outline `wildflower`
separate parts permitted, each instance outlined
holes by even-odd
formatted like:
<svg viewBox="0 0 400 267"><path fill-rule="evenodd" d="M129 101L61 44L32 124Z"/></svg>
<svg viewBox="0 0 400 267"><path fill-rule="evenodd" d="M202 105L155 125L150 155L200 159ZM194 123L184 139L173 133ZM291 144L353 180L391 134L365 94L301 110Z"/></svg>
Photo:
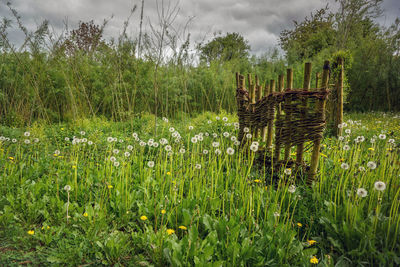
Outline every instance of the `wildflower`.
<svg viewBox="0 0 400 267"><path fill-rule="evenodd" d="M231 141L235 142L237 140L236 136L231 136Z"/></svg>
<svg viewBox="0 0 400 267"><path fill-rule="evenodd" d="M307 240L307 242L310 246L316 243L318 241L312 240Z"/></svg>
<svg viewBox="0 0 400 267"><path fill-rule="evenodd" d="M222 119L225 123L226 121L227 123L228 119L227 117L223 117Z"/></svg>
<svg viewBox="0 0 400 267"><path fill-rule="evenodd" d="M143 221L146 221L148 218L144 215L139 218Z"/></svg>
<svg viewBox="0 0 400 267"><path fill-rule="evenodd" d="M143 141L141 141L140 140L139 145L143 147L144 146L147 144Z"/></svg>
<svg viewBox="0 0 400 267"><path fill-rule="evenodd" d="M290 185L288 189L289 194L290 193L294 193L296 190L296 186L294 185Z"/></svg>
<svg viewBox="0 0 400 267"><path fill-rule="evenodd" d="M217 133L213 133L212 135L215 139L216 138L218 137Z"/></svg>
<svg viewBox="0 0 400 267"><path fill-rule="evenodd" d="M226 151L228 155L233 155L235 151L233 148L229 147L228 147Z"/></svg>
<svg viewBox="0 0 400 267"><path fill-rule="evenodd" d="M173 148L169 145L167 145L163 148L167 151L171 151L172 149Z"/></svg>
<svg viewBox="0 0 400 267"><path fill-rule="evenodd" d="M261 180L257 179L255 179L254 182L257 183L261 183Z"/></svg>
<svg viewBox="0 0 400 267"><path fill-rule="evenodd" d="M187 227L183 226L179 226L179 229L186 230L187 230Z"/></svg>
<svg viewBox="0 0 400 267"><path fill-rule="evenodd" d="M361 167L360 165L359 170L361 172L365 171L365 169L362 165Z"/></svg>
<svg viewBox="0 0 400 267"><path fill-rule="evenodd" d="M216 149L215 152L215 154L220 155L222 153L220 149Z"/></svg>
<svg viewBox="0 0 400 267"><path fill-rule="evenodd" d="M367 149L370 151L374 151L374 149L375 148L371 147Z"/></svg>
<svg viewBox="0 0 400 267"><path fill-rule="evenodd" d="M114 187L110 184L106 187L108 187L108 189L112 189Z"/></svg>
<svg viewBox="0 0 400 267"><path fill-rule="evenodd" d="M346 144L346 145L343 146L343 150L347 151L350 150L350 146Z"/></svg>
<svg viewBox="0 0 400 267"><path fill-rule="evenodd" d="M350 129L346 129L345 132L346 134L350 134L351 132L351 130Z"/></svg>
<svg viewBox="0 0 400 267"><path fill-rule="evenodd" d="M367 164L367 167L373 170L374 169L378 166L377 165L375 162L371 161L370 160Z"/></svg>
<svg viewBox="0 0 400 267"><path fill-rule="evenodd" d="M110 160L111 162L115 162L116 161L116 157L112 156L111 155Z"/></svg>
<svg viewBox="0 0 400 267"><path fill-rule="evenodd" d="M310 263L314 264L318 264L318 259L314 256L310 259Z"/></svg>
<svg viewBox="0 0 400 267"><path fill-rule="evenodd" d="M147 164L149 168L153 168L155 164L154 165L154 161L149 161Z"/></svg>
<svg viewBox="0 0 400 267"><path fill-rule="evenodd" d="M251 130L247 127L244 127L243 130L246 134L247 133Z"/></svg>
<svg viewBox="0 0 400 267"><path fill-rule="evenodd" d="M384 140L382 139L386 139L386 135L384 134L380 134L379 137L379 139Z"/></svg>
<svg viewBox="0 0 400 267"><path fill-rule="evenodd" d="M171 175L171 172L169 171L168 170L166 174L169 176Z"/></svg>
<svg viewBox="0 0 400 267"><path fill-rule="evenodd" d="M193 126L189 126L188 128L189 130L193 130L194 127Z"/></svg>
<svg viewBox="0 0 400 267"><path fill-rule="evenodd" d="M198 139L196 137L192 137L191 140L192 143L197 143Z"/></svg>
<svg viewBox="0 0 400 267"><path fill-rule="evenodd" d="M34 235L35 231L34 233L34 230L30 230L26 232L30 235Z"/></svg>
<svg viewBox="0 0 400 267"><path fill-rule="evenodd" d="M30 140L29 139L25 139L24 142L26 144L30 144Z"/></svg>
<svg viewBox="0 0 400 267"><path fill-rule="evenodd" d="M214 148L219 147L220 143L219 145L219 142L213 142L212 145Z"/></svg>
<svg viewBox="0 0 400 267"><path fill-rule="evenodd" d="M129 157L130 156L130 152L126 151L124 154L125 157Z"/></svg>
<svg viewBox="0 0 400 267"><path fill-rule="evenodd" d="M81 136L82 135L85 135L86 134L85 131L80 131Z"/></svg>
<svg viewBox="0 0 400 267"><path fill-rule="evenodd" d="M298 227L302 227L302 224L298 222L297 225Z"/></svg>
<svg viewBox="0 0 400 267"><path fill-rule="evenodd" d="M119 152L119 150L117 149L113 149L113 154L118 154Z"/></svg>
<svg viewBox="0 0 400 267"><path fill-rule="evenodd" d="M196 164L195 167L197 169L201 169L201 164Z"/></svg>
<svg viewBox="0 0 400 267"><path fill-rule="evenodd" d="M223 135L225 137L229 137L229 133L228 132L224 132Z"/></svg>
<svg viewBox="0 0 400 267"><path fill-rule="evenodd" d="M345 140L344 139L344 137L343 136L339 136L338 140L341 141Z"/></svg>
<svg viewBox="0 0 400 267"><path fill-rule="evenodd" d="M198 141L203 141L203 136L202 135L198 135L197 137Z"/></svg>
<svg viewBox="0 0 400 267"><path fill-rule="evenodd" d="M381 181L377 181L376 183L375 181L374 188L379 191L384 191L386 187L386 184L385 183Z"/></svg>
<svg viewBox="0 0 400 267"><path fill-rule="evenodd" d="M280 215L280 213L278 212L274 212L274 214L273 214L275 218L279 217Z"/></svg>
<svg viewBox="0 0 400 267"><path fill-rule="evenodd" d="M239 146L240 144L240 143L237 139L234 143L234 145Z"/></svg>
<svg viewBox="0 0 400 267"><path fill-rule="evenodd" d="M220 117L218 116L216 116L216 120L220 120Z"/></svg>
<svg viewBox="0 0 400 267"><path fill-rule="evenodd" d="M93 145L93 142L92 141L88 141L88 145Z"/></svg>
<svg viewBox="0 0 400 267"><path fill-rule="evenodd" d="M120 163L116 161L112 164L116 167L117 167L121 164Z"/></svg>
<svg viewBox="0 0 400 267"><path fill-rule="evenodd" d="M206 154L204 155L208 154L209 151L205 149L203 150L203 154Z"/></svg>
<svg viewBox="0 0 400 267"><path fill-rule="evenodd" d="M358 196L363 198L367 196L368 193L367 190L366 190L363 188L358 188L357 190L357 194Z"/></svg>
<svg viewBox="0 0 400 267"><path fill-rule="evenodd" d="M394 139L390 139L389 138L388 143L393 144L395 143L395 140Z"/></svg>
<svg viewBox="0 0 400 267"><path fill-rule="evenodd" d="M25 132L24 135L25 137L29 137L30 136L30 132Z"/></svg>
<svg viewBox="0 0 400 267"><path fill-rule="evenodd" d="M14 143L18 142L17 141L17 139L13 138L12 141Z"/></svg>
<svg viewBox="0 0 400 267"><path fill-rule="evenodd" d="M86 212L84 212L83 215L84 217L88 217L88 213Z"/></svg>
<svg viewBox="0 0 400 267"><path fill-rule="evenodd" d="M327 158L327 155L323 154L324 153L320 153L321 156Z"/></svg>
<svg viewBox="0 0 400 267"><path fill-rule="evenodd" d="M341 166L341 168L345 170L349 169L349 165L346 163L342 163Z"/></svg>
<svg viewBox="0 0 400 267"><path fill-rule="evenodd" d="M250 145L250 150L254 152L257 152L258 150L258 145L257 145L253 143L253 144Z"/></svg>
<svg viewBox="0 0 400 267"><path fill-rule="evenodd" d="M178 151L182 154L184 154L186 152L185 148L182 148Z"/></svg>
<svg viewBox="0 0 400 267"><path fill-rule="evenodd" d="M170 127L169 130L171 133L175 132L175 129L172 127Z"/></svg>
<svg viewBox="0 0 400 267"><path fill-rule="evenodd" d="M370 143L373 143L371 144L375 143L376 139L375 138L371 138L370 141Z"/></svg>
<svg viewBox="0 0 400 267"><path fill-rule="evenodd" d="M246 133L246 138L249 139L253 138L252 137L252 134L248 133L247 135Z"/></svg>
<svg viewBox="0 0 400 267"><path fill-rule="evenodd" d="M286 168L284 171L285 174L287 175L291 175L292 171L291 168Z"/></svg>
<svg viewBox="0 0 400 267"><path fill-rule="evenodd" d="M112 141L113 143L113 137L107 137L107 142L111 143Z"/></svg>
<svg viewBox="0 0 400 267"><path fill-rule="evenodd" d="M138 136L138 135L135 131L133 134L132 132L132 137L137 138Z"/></svg>
<svg viewBox="0 0 400 267"><path fill-rule="evenodd" d="M164 210L163 208L161 211L161 214L165 214L166 212L165 208Z"/></svg>
<svg viewBox="0 0 400 267"><path fill-rule="evenodd" d="M69 141L70 140L69 137L65 137L64 139L65 141Z"/></svg>
<svg viewBox="0 0 400 267"><path fill-rule="evenodd" d="M71 190L71 186L69 185L65 185L64 188L65 191L69 192Z"/></svg>
<svg viewBox="0 0 400 267"><path fill-rule="evenodd" d="M175 232L175 230L171 229L167 229L168 236L169 235L176 233Z"/></svg>
<svg viewBox="0 0 400 267"><path fill-rule="evenodd" d="M210 120L208 120L207 123L210 124L213 122Z"/></svg>

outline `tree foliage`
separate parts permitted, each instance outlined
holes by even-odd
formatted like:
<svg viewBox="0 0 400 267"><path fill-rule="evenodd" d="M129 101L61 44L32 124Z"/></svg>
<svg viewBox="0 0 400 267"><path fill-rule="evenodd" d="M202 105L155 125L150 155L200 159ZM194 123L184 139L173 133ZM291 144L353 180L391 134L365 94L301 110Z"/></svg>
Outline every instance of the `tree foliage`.
<svg viewBox="0 0 400 267"><path fill-rule="evenodd" d="M250 46L246 40L238 33L226 33L226 36L218 36L209 42L203 45L199 45L200 55L200 59L209 62L216 60L221 61L229 61L235 59L245 59L249 57Z"/></svg>

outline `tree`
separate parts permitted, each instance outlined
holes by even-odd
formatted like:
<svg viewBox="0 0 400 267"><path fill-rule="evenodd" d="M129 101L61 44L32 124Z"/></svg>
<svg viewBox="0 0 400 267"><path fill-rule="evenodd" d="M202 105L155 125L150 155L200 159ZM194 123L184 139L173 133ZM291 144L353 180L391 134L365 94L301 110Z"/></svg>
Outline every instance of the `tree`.
<svg viewBox="0 0 400 267"><path fill-rule="evenodd" d="M334 28L334 17L332 13L328 11L328 5L327 7L317 10L315 14L311 13L311 17L307 17L301 22L294 21L295 28L291 30L285 30L280 33L280 45L287 55L289 63L293 63L295 61L308 59L314 56L326 48L334 46L336 32Z"/></svg>
<svg viewBox="0 0 400 267"><path fill-rule="evenodd" d="M235 59L239 59L248 58L250 49L250 46L246 40L238 33L226 33L226 36L218 36L209 42L204 45L200 44L199 47L200 53L200 59L209 62L216 60L221 61L229 61Z"/></svg>
<svg viewBox="0 0 400 267"><path fill-rule="evenodd" d="M106 24L106 20L101 26L94 24L93 20L87 22L79 21L79 27L71 31L66 39L63 44L63 46L68 54L71 55L75 54L77 51L81 51L85 53L91 53L97 49L101 45L105 42L102 40L103 30Z"/></svg>

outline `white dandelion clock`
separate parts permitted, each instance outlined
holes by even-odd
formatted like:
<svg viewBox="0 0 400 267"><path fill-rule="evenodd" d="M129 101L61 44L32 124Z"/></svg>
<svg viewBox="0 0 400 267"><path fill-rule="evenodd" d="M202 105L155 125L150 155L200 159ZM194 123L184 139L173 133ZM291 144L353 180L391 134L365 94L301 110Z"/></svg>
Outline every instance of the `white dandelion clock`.
<svg viewBox="0 0 400 267"><path fill-rule="evenodd" d="M378 181L374 183L374 188L379 191L384 191L386 189L386 185L385 183L381 181Z"/></svg>
<svg viewBox="0 0 400 267"><path fill-rule="evenodd" d="M130 156L130 152L126 151L124 154L125 157L129 157Z"/></svg>
<svg viewBox="0 0 400 267"><path fill-rule="evenodd" d="M13 138L12 141L12 143L16 143L17 141L17 139Z"/></svg>
<svg viewBox="0 0 400 267"><path fill-rule="evenodd" d="M220 149L216 149L215 152L216 155L220 155L222 153Z"/></svg>
<svg viewBox="0 0 400 267"><path fill-rule="evenodd" d="M246 138L249 139L253 138L252 137L252 134L248 133L247 135L246 133Z"/></svg>
<svg viewBox="0 0 400 267"><path fill-rule="evenodd" d="M258 145L254 144L250 145L250 150L254 152L257 152L258 150Z"/></svg>
<svg viewBox="0 0 400 267"><path fill-rule="evenodd" d="M223 135L223 136L227 138L228 136L229 138L229 133L228 132L224 132Z"/></svg>
<svg viewBox="0 0 400 267"><path fill-rule="evenodd" d="M366 190L363 188L358 188L357 190L357 194L358 196L363 198L367 196L368 194L367 190Z"/></svg>
<svg viewBox="0 0 400 267"><path fill-rule="evenodd" d="M349 164L346 163L342 163L341 166L341 168L345 170L349 169Z"/></svg>
<svg viewBox="0 0 400 267"><path fill-rule="evenodd" d="M117 149L113 149L113 154L118 154L120 151Z"/></svg>
<svg viewBox="0 0 400 267"><path fill-rule="evenodd" d="M188 126L189 131L190 130L193 130L195 128L192 126Z"/></svg>
<svg viewBox="0 0 400 267"><path fill-rule="evenodd" d="M25 137L29 137L30 136L30 132L26 131L28 132L24 132L24 135Z"/></svg>
<svg viewBox="0 0 400 267"><path fill-rule="evenodd" d="M30 144L30 140L29 139L25 139L24 142L26 144Z"/></svg>
<svg viewBox="0 0 400 267"><path fill-rule="evenodd" d="M116 157L112 156L111 155L110 160L111 162L115 162L116 161Z"/></svg>
<svg viewBox="0 0 400 267"><path fill-rule="evenodd" d="M107 137L107 142L111 143L112 141L113 143L113 137Z"/></svg>
<svg viewBox="0 0 400 267"><path fill-rule="evenodd" d="M167 145L163 148L167 151L171 151L172 149L171 145Z"/></svg>
<svg viewBox="0 0 400 267"><path fill-rule="evenodd" d="M209 151L205 149L203 151L204 156L205 155L207 155Z"/></svg>
<svg viewBox="0 0 400 267"><path fill-rule="evenodd" d="M173 133L175 132L175 129L172 127L170 127L169 130L172 134Z"/></svg>
<svg viewBox="0 0 400 267"><path fill-rule="evenodd" d="M128 150L132 151L133 150L133 146L132 145L128 145L127 148Z"/></svg>
<svg viewBox="0 0 400 267"><path fill-rule="evenodd" d="M64 190L68 192L71 191L71 186L69 185L65 185L64 188Z"/></svg>
<svg viewBox="0 0 400 267"><path fill-rule="evenodd" d="M343 150L347 151L350 150L350 146L346 144L346 145L343 146Z"/></svg>
<svg viewBox="0 0 400 267"><path fill-rule="evenodd" d="M88 145L93 145L93 142L92 141L88 141Z"/></svg>
<svg viewBox="0 0 400 267"><path fill-rule="evenodd" d="M154 161L148 161L147 165L149 168L153 168L155 164Z"/></svg>
<svg viewBox="0 0 400 267"><path fill-rule="evenodd" d="M294 193L296 190L296 186L294 185L290 185L288 189L289 194L290 193Z"/></svg>
<svg viewBox="0 0 400 267"><path fill-rule="evenodd" d="M182 148L178 151L182 154L184 154L186 152L185 148Z"/></svg>
<svg viewBox="0 0 400 267"><path fill-rule="evenodd" d="M131 134L133 135L132 136L133 138L137 138L138 136L139 135L135 132Z"/></svg>
<svg viewBox="0 0 400 267"><path fill-rule="evenodd" d="M200 170L201 168L201 164L195 164L195 168Z"/></svg>
<svg viewBox="0 0 400 267"><path fill-rule="evenodd" d="M367 167L372 170L376 168L377 166L377 164L375 162L371 161L370 160L367 164Z"/></svg>
<svg viewBox="0 0 400 267"><path fill-rule="evenodd" d="M192 137L191 140L191 142L194 143L192 144L197 143L198 139L196 137Z"/></svg>
<svg viewBox="0 0 400 267"><path fill-rule="evenodd" d="M112 164L116 167L117 167L121 164L117 161L116 161Z"/></svg>
<svg viewBox="0 0 400 267"><path fill-rule="evenodd" d="M247 127L244 127L243 130L246 134L247 133L251 130Z"/></svg>
<svg viewBox="0 0 400 267"><path fill-rule="evenodd" d="M229 147L228 147L226 152L227 152L228 155L233 155L235 151L234 150L233 148Z"/></svg>
<svg viewBox="0 0 400 267"><path fill-rule="evenodd" d="M285 174L287 175L291 175L292 171L291 168L286 168L284 171Z"/></svg>
<svg viewBox="0 0 400 267"><path fill-rule="evenodd" d="M378 138L382 140L386 139L386 135L385 134L381 134L377 137L380 137Z"/></svg>
<svg viewBox="0 0 400 267"><path fill-rule="evenodd" d="M213 141L212 146L215 148L219 147L220 143L219 145L219 142L214 142Z"/></svg>
<svg viewBox="0 0 400 267"><path fill-rule="evenodd" d="M82 135L85 135L87 133L84 131L80 131L81 136Z"/></svg>

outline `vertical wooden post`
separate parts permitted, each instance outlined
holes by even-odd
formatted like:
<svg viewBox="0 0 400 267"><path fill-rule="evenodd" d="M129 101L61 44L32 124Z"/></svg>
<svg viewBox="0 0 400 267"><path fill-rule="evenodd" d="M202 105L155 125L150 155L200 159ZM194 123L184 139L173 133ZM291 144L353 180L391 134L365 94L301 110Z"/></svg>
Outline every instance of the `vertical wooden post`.
<svg viewBox="0 0 400 267"><path fill-rule="evenodd" d="M239 116L239 130L238 139L241 143L242 142L244 134L244 132L245 122L242 117ZM245 90L245 79L243 75L238 74L238 88L241 90ZM238 110L241 110L242 108L242 103L241 103L238 98L237 101Z"/></svg>
<svg viewBox="0 0 400 267"><path fill-rule="evenodd" d="M293 70L291 69L287 69L287 87L286 85L287 90L292 90L293 86ZM290 141L291 131L290 127L291 117L291 111L286 109L285 110L286 122L286 126L289 132L289 139ZM286 144L285 148L285 152L284 159L286 162L289 158L291 150L291 148L290 144ZM286 101L286 104L290 104L291 101L288 99L284 101Z"/></svg>
<svg viewBox="0 0 400 267"><path fill-rule="evenodd" d="M273 127L273 120L272 122L268 122L267 131L267 140L266 142L267 150L270 151L272 150L272 145ZM275 80L270 80L269 92L272 93L275 91Z"/></svg>
<svg viewBox="0 0 400 267"><path fill-rule="evenodd" d="M316 174L318 166L320 153L320 149L322 138L319 138L314 141L311 159L309 174L307 179L307 183L310 184L314 181ZM321 90L326 91L328 87L329 75L329 61L325 61L324 66L321 86L322 86ZM326 100L324 99L319 99L321 100L317 100L316 107L316 112L322 112L323 116L322 119L325 120L325 112Z"/></svg>
<svg viewBox="0 0 400 267"><path fill-rule="evenodd" d="M344 73L344 69L343 58L339 58L338 61L338 65L340 69L339 72L337 86L337 108L335 124L336 132L337 136L341 136L343 130L341 126L339 129L338 125L343 123L343 87Z"/></svg>
<svg viewBox="0 0 400 267"><path fill-rule="evenodd" d="M314 88L318 88L319 82L320 74L318 71L316 74L316 87Z"/></svg>
<svg viewBox="0 0 400 267"><path fill-rule="evenodd" d="M239 88L239 74L237 71L235 75L236 77L236 88Z"/></svg>
<svg viewBox="0 0 400 267"><path fill-rule="evenodd" d="M251 104L252 94L252 89L251 91L252 85L252 80L250 72L247 76L248 81L249 95L249 100Z"/></svg>
<svg viewBox="0 0 400 267"><path fill-rule="evenodd" d="M307 91L310 89L311 75L312 66L311 63L307 62L306 64L305 62L304 77L303 86L303 90ZM302 143L297 146L296 161L298 164L302 164L303 162L303 157L304 143ZM306 116L307 106L307 99L304 99L302 103L302 109L303 107L302 114L303 119L305 119L307 115Z"/></svg>
<svg viewBox="0 0 400 267"><path fill-rule="evenodd" d="M262 93L261 88L259 84L259 79L257 75L255 77L255 102L261 99L261 95ZM259 129L256 125L254 131L254 137L256 140L259 136Z"/></svg>
<svg viewBox="0 0 400 267"><path fill-rule="evenodd" d="M263 128L262 131L262 141L265 142L266 142L267 132L267 126ZM269 94L269 85L267 81L264 89L264 95L266 98Z"/></svg>
<svg viewBox="0 0 400 267"><path fill-rule="evenodd" d="M276 127L276 131L275 134L276 138L275 143L274 160L276 163L279 162L280 158L280 154L281 146L280 142L276 142L281 139L279 138L278 138L282 133L282 127ZM278 82L278 92L282 92L284 87L284 75L279 75ZM277 113L277 121L280 121L280 117L282 116L282 111L281 104L278 104Z"/></svg>

